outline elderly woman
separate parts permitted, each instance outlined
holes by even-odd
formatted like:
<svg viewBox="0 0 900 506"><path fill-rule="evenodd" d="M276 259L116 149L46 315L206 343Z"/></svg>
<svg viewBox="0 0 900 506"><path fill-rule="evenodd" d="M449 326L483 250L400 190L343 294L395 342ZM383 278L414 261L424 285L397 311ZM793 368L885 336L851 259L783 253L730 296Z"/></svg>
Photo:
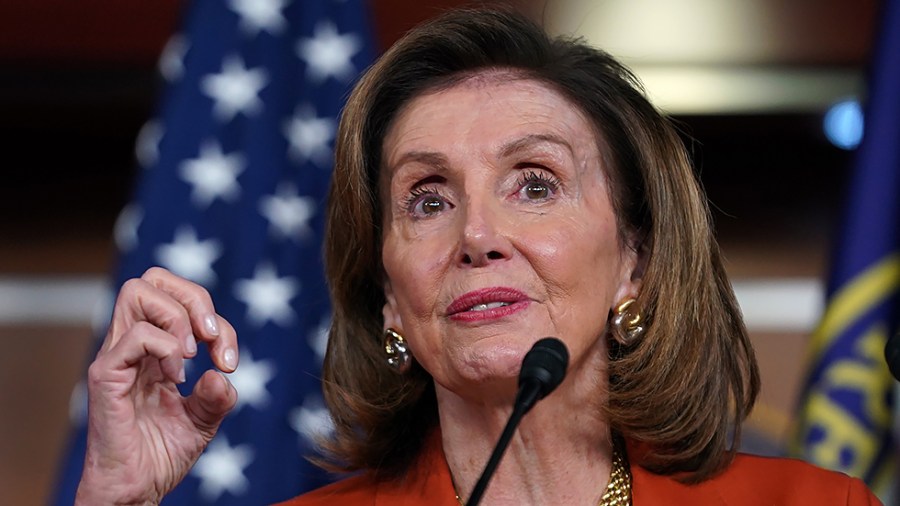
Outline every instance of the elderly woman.
<svg viewBox="0 0 900 506"><path fill-rule="evenodd" d="M362 473L284 504L296 505L454 505L467 500L509 415L524 354L543 336L557 336L572 356L565 381L524 419L484 496L484 504L637 504L877 504L860 481L794 461L734 455L734 447L759 389L758 368L712 233L708 209L680 140L666 119L647 102L630 73L608 55L577 42L548 39L537 25L505 11L456 11L415 30L389 50L356 86L341 120L325 250L335 314L322 378L336 433L324 443L330 468ZM185 475L237 398L223 375L209 370L186 399L174 387L184 378L182 360L197 353L195 338L207 343L218 367L227 373L237 367L236 336L203 289L158 268L122 287L107 339L90 370L90 440L78 501L84 504L156 503Z"/></svg>

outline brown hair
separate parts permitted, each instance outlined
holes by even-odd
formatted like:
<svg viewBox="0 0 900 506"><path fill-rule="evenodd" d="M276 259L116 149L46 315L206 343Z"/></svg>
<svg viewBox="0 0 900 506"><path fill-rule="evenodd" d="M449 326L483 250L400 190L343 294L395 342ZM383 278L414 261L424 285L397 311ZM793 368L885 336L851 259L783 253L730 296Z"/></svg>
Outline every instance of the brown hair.
<svg viewBox="0 0 900 506"><path fill-rule="evenodd" d="M680 474L683 481L702 481L729 463L740 434L740 425L753 406L760 384L754 355L714 239L708 207L682 143L670 123L646 100L634 75L607 54L577 41L548 38L540 27L520 15L504 10L459 10L448 13L410 32L379 59L355 87L344 111L338 132L335 169L330 193L325 248L326 269L332 296L334 316L324 368L324 392L335 422L335 435L324 444L341 470L370 469L382 478L399 476L411 468L427 433L438 423L432 378L417 365L407 375L398 375L386 365L382 335L382 308L381 211L378 183L383 138L399 109L421 93L448 85L482 70L505 69L552 87L581 109L594 125L605 155L620 232L636 238L645 262L638 306L647 322L644 337L626 348L611 341L607 417L613 430L642 447L636 463L656 473Z"/></svg>

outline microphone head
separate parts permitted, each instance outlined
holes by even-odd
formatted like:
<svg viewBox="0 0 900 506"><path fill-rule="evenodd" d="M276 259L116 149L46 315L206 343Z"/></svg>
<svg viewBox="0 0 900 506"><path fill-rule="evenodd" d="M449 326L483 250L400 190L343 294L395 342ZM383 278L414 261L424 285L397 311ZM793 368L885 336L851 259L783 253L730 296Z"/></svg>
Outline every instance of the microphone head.
<svg viewBox="0 0 900 506"><path fill-rule="evenodd" d="M890 371L892 375L895 379L900 380L900 330L899 332L889 338L885 347L885 358Z"/></svg>
<svg viewBox="0 0 900 506"><path fill-rule="evenodd" d="M566 374L569 358L568 352L564 344L559 339L552 337L546 337L537 341L525 355L519 377L519 385L528 382L537 382L540 386L537 400L541 399L555 389L562 381Z"/></svg>

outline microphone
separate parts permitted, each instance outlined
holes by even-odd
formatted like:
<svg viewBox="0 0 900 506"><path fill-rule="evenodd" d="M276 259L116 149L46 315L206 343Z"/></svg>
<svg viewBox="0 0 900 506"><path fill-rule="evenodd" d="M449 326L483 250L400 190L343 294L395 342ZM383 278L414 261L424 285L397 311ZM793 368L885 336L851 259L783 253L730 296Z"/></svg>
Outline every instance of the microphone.
<svg viewBox="0 0 900 506"><path fill-rule="evenodd" d="M524 357L518 380L518 390L511 415L486 466L474 488L466 504L468 506L477 506L514 432L522 418L533 406L556 388L565 377L569 358L567 348L558 338L546 337L537 341Z"/></svg>
<svg viewBox="0 0 900 506"><path fill-rule="evenodd" d="M895 379L900 380L900 331L899 331L888 339L885 348L885 358L889 369L892 375Z"/></svg>

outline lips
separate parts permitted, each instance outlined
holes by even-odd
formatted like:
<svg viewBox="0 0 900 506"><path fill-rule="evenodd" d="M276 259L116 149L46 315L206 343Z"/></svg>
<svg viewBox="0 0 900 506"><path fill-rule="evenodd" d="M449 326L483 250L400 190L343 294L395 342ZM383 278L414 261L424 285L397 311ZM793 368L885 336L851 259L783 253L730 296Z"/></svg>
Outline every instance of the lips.
<svg viewBox="0 0 900 506"><path fill-rule="evenodd" d="M447 308L447 314L451 319L469 321L500 318L523 309L531 302L527 295L516 289L505 287L492 287L466 293L453 301Z"/></svg>

